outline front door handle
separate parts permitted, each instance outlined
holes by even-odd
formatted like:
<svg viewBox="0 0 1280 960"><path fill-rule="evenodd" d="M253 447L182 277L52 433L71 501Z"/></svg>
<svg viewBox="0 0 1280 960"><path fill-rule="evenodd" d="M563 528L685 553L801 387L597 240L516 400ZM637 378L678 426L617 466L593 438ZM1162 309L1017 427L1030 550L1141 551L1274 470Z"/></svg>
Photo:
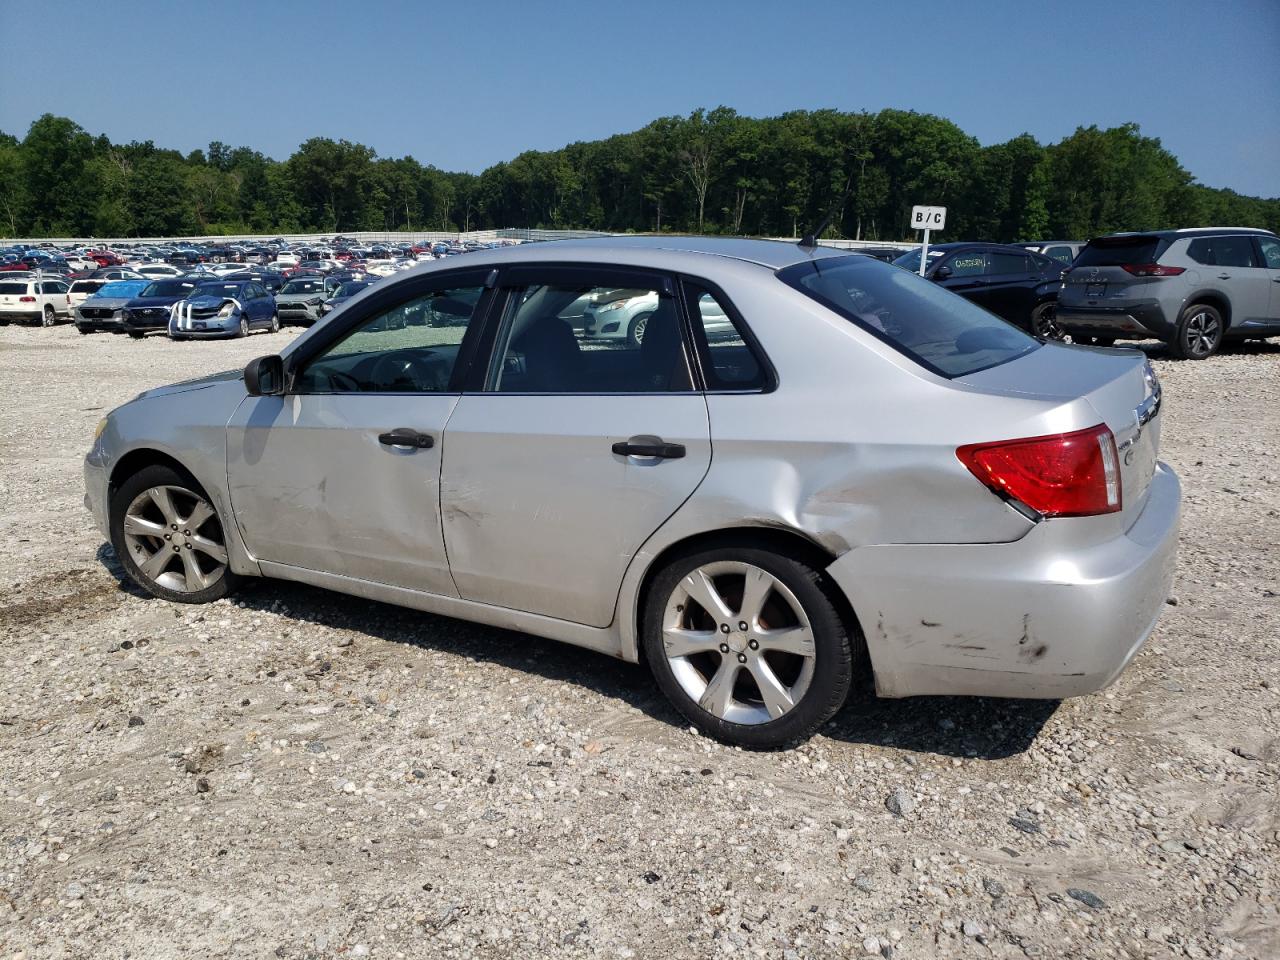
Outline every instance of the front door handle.
<svg viewBox="0 0 1280 960"><path fill-rule="evenodd" d="M1226 273L1218 274L1218 279L1225 280L1230 279L1231 275Z"/></svg>
<svg viewBox="0 0 1280 960"><path fill-rule="evenodd" d="M432 435L419 432L411 428L401 427L379 434L378 439L381 444L398 448L427 449L433 447L434 439Z"/></svg>
<svg viewBox="0 0 1280 960"><path fill-rule="evenodd" d="M683 444L665 442L659 437L648 435L640 435L612 444L612 452L618 456L660 459L674 459L683 458L686 454L686 448Z"/></svg>

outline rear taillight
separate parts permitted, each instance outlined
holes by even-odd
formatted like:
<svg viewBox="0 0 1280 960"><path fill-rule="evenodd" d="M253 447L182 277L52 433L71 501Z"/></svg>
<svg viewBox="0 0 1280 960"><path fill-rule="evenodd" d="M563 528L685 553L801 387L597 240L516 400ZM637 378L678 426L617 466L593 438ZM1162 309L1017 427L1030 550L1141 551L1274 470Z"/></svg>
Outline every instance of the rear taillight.
<svg viewBox="0 0 1280 960"><path fill-rule="evenodd" d="M32 303L36 302L36 298L33 296L19 296L19 302L26 303Z"/></svg>
<svg viewBox="0 0 1280 960"><path fill-rule="evenodd" d="M957 449L957 457L983 483L1000 495L1025 505L1044 517L1087 516L1118 512L1122 506L1120 472L1114 436L1105 424L1065 434L966 445Z"/></svg>
<svg viewBox="0 0 1280 960"><path fill-rule="evenodd" d="M1177 276L1184 272L1186 268L1149 263L1150 264L1121 264L1122 268L1132 275L1140 277L1154 277Z"/></svg>

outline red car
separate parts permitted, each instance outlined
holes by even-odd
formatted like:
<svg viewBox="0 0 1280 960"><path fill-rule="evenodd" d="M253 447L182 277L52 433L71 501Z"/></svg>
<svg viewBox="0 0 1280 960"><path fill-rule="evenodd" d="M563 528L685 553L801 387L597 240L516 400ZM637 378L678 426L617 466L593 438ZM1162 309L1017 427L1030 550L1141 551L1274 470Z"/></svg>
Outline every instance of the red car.
<svg viewBox="0 0 1280 960"><path fill-rule="evenodd" d="M101 267L106 267L122 265L125 261L116 254L110 251L92 251L86 255Z"/></svg>

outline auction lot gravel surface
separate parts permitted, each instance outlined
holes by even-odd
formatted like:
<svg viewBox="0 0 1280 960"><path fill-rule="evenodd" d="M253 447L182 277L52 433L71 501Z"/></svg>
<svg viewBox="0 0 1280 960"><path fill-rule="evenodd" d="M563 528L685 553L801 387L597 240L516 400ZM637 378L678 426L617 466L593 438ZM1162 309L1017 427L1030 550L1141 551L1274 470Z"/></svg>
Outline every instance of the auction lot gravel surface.
<svg viewBox="0 0 1280 960"><path fill-rule="evenodd" d="M1182 543L1175 593L1145 651L1106 693L1063 703L946 699L880 701L865 692L812 742L786 753L743 753L689 733L641 669L559 644L270 580L209 607L172 606L130 588L83 506L81 461L102 413L153 386L227 368L284 346L291 332L220 343L178 343L8 326L0 343L0 957L348 957L1280 957L1280 345L1251 345L1201 363L1177 363L1149 347L1165 388L1162 453L1185 483Z"/></svg>

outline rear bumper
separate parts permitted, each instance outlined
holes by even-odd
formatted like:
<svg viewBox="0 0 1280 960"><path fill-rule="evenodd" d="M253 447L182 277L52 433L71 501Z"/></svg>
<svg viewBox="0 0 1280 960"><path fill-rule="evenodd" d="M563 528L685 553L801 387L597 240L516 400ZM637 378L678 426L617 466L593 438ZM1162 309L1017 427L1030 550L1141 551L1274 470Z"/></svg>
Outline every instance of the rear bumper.
<svg viewBox="0 0 1280 960"><path fill-rule="evenodd" d="M1112 337L1120 339L1167 339L1173 335L1174 325L1167 318L1159 300L1128 301L1116 306L1072 305L1063 303L1060 298L1056 313L1056 320L1068 333Z"/></svg>
<svg viewBox="0 0 1280 960"><path fill-rule="evenodd" d="M1175 566L1180 510L1180 484L1175 474L1162 463L1156 469L1142 513L1125 534L1086 548L1071 545L1070 519L1042 521L1022 539L1011 543L958 545L889 545L855 548L828 568L862 619L879 695L890 697L955 694L1027 698L1057 698L1087 694L1107 687L1133 658L1154 627L1169 592Z"/></svg>
<svg viewBox="0 0 1280 960"><path fill-rule="evenodd" d="M43 312L39 310L31 311L18 311L0 311L0 322L30 323L42 321Z"/></svg>

